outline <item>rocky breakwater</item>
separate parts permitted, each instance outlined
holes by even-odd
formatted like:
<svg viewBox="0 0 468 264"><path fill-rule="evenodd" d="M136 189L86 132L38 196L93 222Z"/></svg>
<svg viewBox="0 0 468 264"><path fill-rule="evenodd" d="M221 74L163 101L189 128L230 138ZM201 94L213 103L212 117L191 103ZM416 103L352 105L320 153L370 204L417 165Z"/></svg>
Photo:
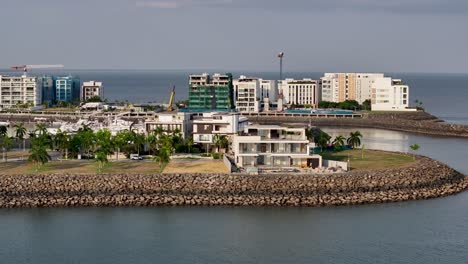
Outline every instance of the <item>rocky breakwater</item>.
<svg viewBox="0 0 468 264"><path fill-rule="evenodd" d="M218 205L229 206L325 206L393 202L440 197L461 192L468 187L468 181L465 176L439 162L420 156L417 162L410 166L402 168L370 171L357 171L349 173L325 175L243 175L215 174L211 175L193 174L115 175L0 175L0 208L29 207L107 206L214 206Z"/></svg>
<svg viewBox="0 0 468 264"><path fill-rule="evenodd" d="M463 137L468 138L468 125L451 124L447 123L428 113L418 111L418 112L372 113L364 113L362 118L327 118L308 116L293 117L273 116L265 116L255 117L253 120L260 123L269 124L294 123L311 123L316 126L335 126L358 127L385 129L407 132L442 136Z"/></svg>

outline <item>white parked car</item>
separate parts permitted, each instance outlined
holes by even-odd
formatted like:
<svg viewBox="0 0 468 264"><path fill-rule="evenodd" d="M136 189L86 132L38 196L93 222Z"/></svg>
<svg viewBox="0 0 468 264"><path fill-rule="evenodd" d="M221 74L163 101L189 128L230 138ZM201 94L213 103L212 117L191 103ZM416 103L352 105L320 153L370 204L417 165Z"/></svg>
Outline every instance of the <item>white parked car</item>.
<svg viewBox="0 0 468 264"><path fill-rule="evenodd" d="M137 154L130 154L130 159L133 160L143 160L143 157L142 157Z"/></svg>

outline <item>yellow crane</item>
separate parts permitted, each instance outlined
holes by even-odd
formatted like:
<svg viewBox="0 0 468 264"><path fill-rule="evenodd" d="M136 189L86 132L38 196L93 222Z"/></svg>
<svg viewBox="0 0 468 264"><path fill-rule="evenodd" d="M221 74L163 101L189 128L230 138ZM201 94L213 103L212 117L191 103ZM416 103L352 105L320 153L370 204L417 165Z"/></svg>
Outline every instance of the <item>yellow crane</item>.
<svg viewBox="0 0 468 264"><path fill-rule="evenodd" d="M175 86L173 86L170 96L170 97L167 109L168 112L172 112L173 111L173 107L172 106L175 93Z"/></svg>

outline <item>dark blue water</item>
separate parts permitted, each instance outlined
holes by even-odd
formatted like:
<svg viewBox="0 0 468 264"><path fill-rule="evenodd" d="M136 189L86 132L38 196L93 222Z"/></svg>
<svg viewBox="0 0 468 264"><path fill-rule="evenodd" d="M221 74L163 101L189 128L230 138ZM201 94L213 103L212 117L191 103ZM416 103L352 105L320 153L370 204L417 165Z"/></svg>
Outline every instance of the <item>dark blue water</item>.
<svg viewBox="0 0 468 264"><path fill-rule="evenodd" d="M74 74L80 76L82 81L93 80L103 81L105 86L105 97L110 101L127 101L136 103L161 102L168 102L171 86L176 85L176 100L183 100L188 98L188 73L203 73L203 71L148 71L126 70L65 70L51 73L55 74ZM420 74L390 73L386 74L395 78L401 78L410 85L410 101L417 99L423 102L424 107L431 113L449 122L456 123L468 124L468 109L465 102L468 97L468 74ZM241 75L260 77L266 79L279 79L278 73L272 72L232 72L235 78ZM294 72L284 74L284 78L311 78L318 79L323 73ZM9 70L0 70L0 74L19 74ZM30 75L39 74L42 72L34 71Z"/></svg>
<svg viewBox="0 0 468 264"><path fill-rule="evenodd" d="M387 204L343 207L309 208L113 208L27 209L0 210L0 263L45 263L49 264L76 263L127 264L132 263L260 263L270 264L295 263L347 263L351 264L398 263L436 264L468 263L468 192L453 196L432 200ZM421 145L420 153L446 162L461 172L468 173L468 139L430 137L399 132L371 129L359 129L363 135L366 148L407 151L410 144L417 143ZM325 127L325 131L334 135L347 134L355 129L341 129Z"/></svg>

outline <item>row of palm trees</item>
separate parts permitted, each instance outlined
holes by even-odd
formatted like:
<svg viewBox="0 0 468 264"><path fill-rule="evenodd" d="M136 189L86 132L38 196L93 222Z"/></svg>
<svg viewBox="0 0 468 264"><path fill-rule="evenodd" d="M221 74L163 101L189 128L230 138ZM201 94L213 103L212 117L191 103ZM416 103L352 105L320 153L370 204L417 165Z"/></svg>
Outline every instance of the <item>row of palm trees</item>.
<svg viewBox="0 0 468 264"><path fill-rule="evenodd" d="M345 136L340 135L336 136L334 140L332 141L332 137L326 133L322 131L321 131L316 135L314 137L314 142L321 148L321 152L323 152L323 149L328 147L331 145L336 150L340 150L347 145L353 148L357 148L361 145L361 141L362 135L359 131L351 132L348 138L343 137Z"/></svg>
<svg viewBox="0 0 468 264"><path fill-rule="evenodd" d="M133 153L141 154L144 150L153 156L155 161L159 162L162 168L169 160L171 155L177 151L191 152L193 144L193 139L191 138L184 140L179 129L166 134L162 128L158 128L147 135L138 133L132 130L123 130L114 135L105 129L95 132L89 127L84 125L74 134L68 134L67 132L59 130L54 136L49 133L45 124L37 124L35 130L29 133L29 138L31 147L29 153L29 160L35 163L39 167L49 161L50 157L47 150L55 150L61 152L64 159L82 157L95 159L99 164L99 170L108 162L108 155L116 154L117 161L122 153L128 157ZM0 145L3 149L4 157L12 145L13 138L8 137L6 127L0 127ZM25 138L28 132L23 124L18 124L14 126L15 130L15 137L18 142L23 141L23 148L25 151Z"/></svg>

